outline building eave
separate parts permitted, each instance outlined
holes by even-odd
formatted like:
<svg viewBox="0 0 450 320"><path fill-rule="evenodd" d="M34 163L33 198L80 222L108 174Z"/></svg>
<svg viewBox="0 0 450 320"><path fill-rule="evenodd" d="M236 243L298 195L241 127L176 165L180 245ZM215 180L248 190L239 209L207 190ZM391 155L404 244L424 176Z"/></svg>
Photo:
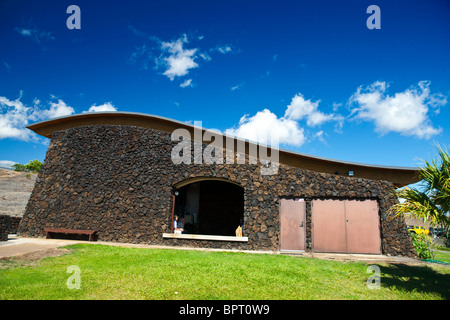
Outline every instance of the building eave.
<svg viewBox="0 0 450 320"><path fill-rule="evenodd" d="M285 149L279 149L279 163L294 167L331 174L346 175L352 172L354 178L362 178L376 180L382 180L392 182L396 187L400 187L414 183L419 181L417 168L409 167L388 166L353 162L319 157L302 153L290 151ZM154 129L171 133L176 129L182 128L188 130L193 137L195 126L187 123L159 116L140 113L126 112L97 112L93 113L86 113L56 118L32 124L26 127L44 137L51 138L53 132L65 130L77 127L97 125L126 125ZM248 146L257 142L231 137L235 142L239 141L244 142ZM224 141L229 136L222 135ZM202 133L208 129L200 128Z"/></svg>

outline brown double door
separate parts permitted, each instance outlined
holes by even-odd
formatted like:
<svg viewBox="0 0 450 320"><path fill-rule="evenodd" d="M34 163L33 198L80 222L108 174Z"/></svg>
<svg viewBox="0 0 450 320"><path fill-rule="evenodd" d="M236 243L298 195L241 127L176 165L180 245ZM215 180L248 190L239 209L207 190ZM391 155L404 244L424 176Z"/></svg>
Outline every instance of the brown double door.
<svg viewBox="0 0 450 320"><path fill-rule="evenodd" d="M306 205L304 199L280 199L280 251L305 251L305 234L306 212Z"/></svg>
<svg viewBox="0 0 450 320"><path fill-rule="evenodd" d="M381 254L381 244L378 207L377 200L334 200L328 199L326 200L313 200L311 204L312 216L312 248L314 252L358 253L375 254Z"/></svg>

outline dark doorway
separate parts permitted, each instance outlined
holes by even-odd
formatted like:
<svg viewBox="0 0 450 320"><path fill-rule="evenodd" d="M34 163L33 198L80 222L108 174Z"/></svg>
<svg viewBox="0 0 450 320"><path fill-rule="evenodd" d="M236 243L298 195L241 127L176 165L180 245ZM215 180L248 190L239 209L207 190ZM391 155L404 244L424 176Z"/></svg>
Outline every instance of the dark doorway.
<svg viewBox="0 0 450 320"><path fill-rule="evenodd" d="M177 189L178 193L175 202L175 213L184 224L185 233L194 234L234 236L236 228L243 225L244 199L244 189L236 184L222 181L210 180L205 180L192 183Z"/></svg>

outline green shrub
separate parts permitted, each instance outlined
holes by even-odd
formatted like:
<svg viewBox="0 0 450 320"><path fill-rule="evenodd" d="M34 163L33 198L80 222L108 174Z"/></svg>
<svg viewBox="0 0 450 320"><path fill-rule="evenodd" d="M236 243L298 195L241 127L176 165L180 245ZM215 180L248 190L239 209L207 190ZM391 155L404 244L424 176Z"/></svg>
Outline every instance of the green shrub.
<svg viewBox="0 0 450 320"><path fill-rule="evenodd" d="M24 172L29 172L38 173L40 170L42 166L42 162L38 160L31 160L25 165L20 164L18 163L13 165L12 168L15 170L13 171Z"/></svg>
<svg viewBox="0 0 450 320"><path fill-rule="evenodd" d="M33 161L29 161L29 163L25 165L26 169L28 169L28 171L30 171L34 173L38 173L40 171L42 164L42 162L38 160L31 160Z"/></svg>
<svg viewBox="0 0 450 320"><path fill-rule="evenodd" d="M431 237L425 234L412 234L412 243L414 246L416 250L417 254L420 259L434 259L434 255L433 250L435 249L436 245Z"/></svg>
<svg viewBox="0 0 450 320"><path fill-rule="evenodd" d="M24 172L28 171L25 165L21 165L23 164L15 163L17 164L12 165L13 170L19 172Z"/></svg>

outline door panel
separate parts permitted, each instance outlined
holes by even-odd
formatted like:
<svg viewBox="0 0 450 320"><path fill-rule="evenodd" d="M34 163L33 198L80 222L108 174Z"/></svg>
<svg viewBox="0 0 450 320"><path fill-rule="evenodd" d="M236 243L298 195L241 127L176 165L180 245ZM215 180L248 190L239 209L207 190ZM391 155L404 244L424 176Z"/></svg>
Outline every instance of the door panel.
<svg viewBox="0 0 450 320"><path fill-rule="evenodd" d="M316 200L312 201L312 231L313 251L318 252L366 253L367 254L381 254L381 243L379 219L378 208L378 204L376 200L328 200Z"/></svg>
<svg viewBox="0 0 450 320"><path fill-rule="evenodd" d="M381 254L381 244L379 224L378 205L376 200L366 200L364 201L346 201L347 236L347 249L349 253Z"/></svg>
<svg viewBox="0 0 450 320"><path fill-rule="evenodd" d="M280 199L280 250L288 250L301 251L305 250L305 234L306 212L306 203L303 201L297 201L293 199Z"/></svg>
<svg viewBox="0 0 450 320"><path fill-rule="evenodd" d="M344 201L334 200L314 200L312 203L312 220L313 226L312 230L313 244L313 251L318 252L346 252L347 250L346 242L345 207Z"/></svg>

